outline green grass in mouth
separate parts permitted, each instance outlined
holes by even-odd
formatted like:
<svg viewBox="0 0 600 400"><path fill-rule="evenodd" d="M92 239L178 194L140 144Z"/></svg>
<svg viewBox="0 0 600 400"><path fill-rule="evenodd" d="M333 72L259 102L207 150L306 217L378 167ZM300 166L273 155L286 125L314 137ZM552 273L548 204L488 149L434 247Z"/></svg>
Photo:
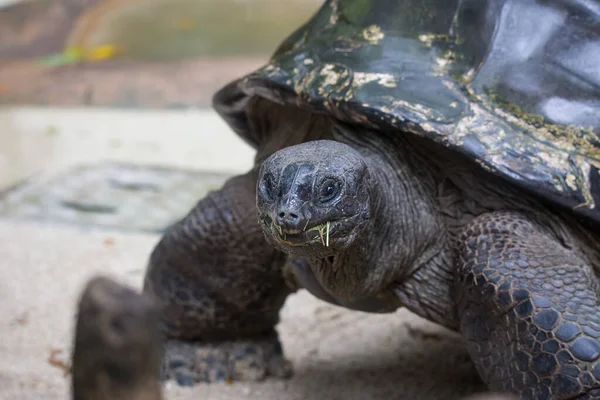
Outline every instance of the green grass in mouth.
<svg viewBox="0 0 600 400"><path fill-rule="evenodd" d="M324 246L329 247L329 240L330 236L331 222L327 221L326 223L315 226L307 230L304 230L304 232L309 231L307 232L314 231L318 231L319 235L319 239ZM272 227L285 242L286 236L281 227L281 226L276 224L272 222Z"/></svg>

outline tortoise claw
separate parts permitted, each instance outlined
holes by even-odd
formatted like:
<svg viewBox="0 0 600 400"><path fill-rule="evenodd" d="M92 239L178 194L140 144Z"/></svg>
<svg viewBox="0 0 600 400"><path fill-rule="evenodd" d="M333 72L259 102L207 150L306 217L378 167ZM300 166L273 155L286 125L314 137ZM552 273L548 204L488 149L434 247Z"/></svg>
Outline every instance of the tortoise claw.
<svg viewBox="0 0 600 400"><path fill-rule="evenodd" d="M278 378L289 378L292 374L291 364L284 357L276 333L265 337L245 340L229 341L217 343L203 343L174 340L167 341L162 375L164 379L174 379L180 386L192 386L197 383L202 382L260 381L270 376Z"/></svg>

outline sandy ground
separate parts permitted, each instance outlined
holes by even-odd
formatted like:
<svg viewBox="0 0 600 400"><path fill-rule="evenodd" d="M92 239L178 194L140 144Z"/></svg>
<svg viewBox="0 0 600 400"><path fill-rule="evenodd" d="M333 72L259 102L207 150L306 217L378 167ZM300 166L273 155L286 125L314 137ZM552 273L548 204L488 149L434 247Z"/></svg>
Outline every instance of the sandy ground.
<svg viewBox="0 0 600 400"><path fill-rule="evenodd" d="M285 353L294 365L295 376L287 381L202 385L189 390L166 384L166 399L204 399L213 400L246 399L286 400L299 399L424 399L457 399L466 394L484 390L468 357L461 339L403 310L390 315L374 315L346 310L325 304L302 291L289 297L281 314L280 332ZM159 236L148 234L130 234L0 219L0 399L68 399L70 380L60 365L68 364L76 300L86 280L95 274L102 273L139 288L148 256ZM0 189L22 178L56 174L72 165L84 162L108 160L190 167L198 169L230 167L230 172L244 171L251 162L252 152L211 113L130 113L110 111L11 109L0 112ZM217 159L225 150L229 156L225 161ZM170 129L169 136L160 135L167 125ZM119 136L119 145L115 147L113 134Z"/></svg>

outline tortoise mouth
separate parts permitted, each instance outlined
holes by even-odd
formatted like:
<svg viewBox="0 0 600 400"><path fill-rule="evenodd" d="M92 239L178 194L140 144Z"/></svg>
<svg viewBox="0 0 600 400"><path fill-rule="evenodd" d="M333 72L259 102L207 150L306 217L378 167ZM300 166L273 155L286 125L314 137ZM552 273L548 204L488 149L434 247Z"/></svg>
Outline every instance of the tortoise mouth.
<svg viewBox="0 0 600 400"><path fill-rule="evenodd" d="M286 230L274 223L271 218L265 217L263 220L263 225L268 233L273 239L281 244L289 246L302 246L315 244L319 244L325 247L329 247L332 242L333 236L338 230L339 221L327 221L323 223L305 227L303 230Z"/></svg>
<svg viewBox="0 0 600 400"><path fill-rule="evenodd" d="M295 245L302 245L306 244L319 243L328 248L330 244L330 239L335 230L335 225L333 221L328 221L322 224L315 225L303 231L287 231L276 225L273 226L276 237L280 243L294 246Z"/></svg>

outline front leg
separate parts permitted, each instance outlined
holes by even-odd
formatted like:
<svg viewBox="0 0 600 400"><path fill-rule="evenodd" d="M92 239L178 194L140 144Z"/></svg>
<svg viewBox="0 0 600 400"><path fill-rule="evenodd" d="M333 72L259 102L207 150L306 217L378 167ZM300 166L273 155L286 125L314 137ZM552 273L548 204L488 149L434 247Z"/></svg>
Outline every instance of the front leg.
<svg viewBox="0 0 600 400"><path fill-rule="evenodd" d="M461 330L467 341L468 349L480 374L491 390L517 393L524 399L600 399L600 315L598 281L591 267L574 251L565 246L547 230L530 221L522 213L498 212L477 217L463 232L458 243L458 266L456 296Z"/></svg>
<svg viewBox="0 0 600 400"><path fill-rule="evenodd" d="M211 193L199 202L187 216L168 230L153 250L146 273L144 291L153 295L161 306L161 315L167 339L163 364L163 377L176 379L180 385L191 385L200 381L231 380L259 380L269 375L283 377L290 375L290 367L284 358L275 328L279 320L279 311L290 291L286 286L282 272L286 255L271 248L266 242L257 218L255 199L256 170L228 180L222 189Z"/></svg>

